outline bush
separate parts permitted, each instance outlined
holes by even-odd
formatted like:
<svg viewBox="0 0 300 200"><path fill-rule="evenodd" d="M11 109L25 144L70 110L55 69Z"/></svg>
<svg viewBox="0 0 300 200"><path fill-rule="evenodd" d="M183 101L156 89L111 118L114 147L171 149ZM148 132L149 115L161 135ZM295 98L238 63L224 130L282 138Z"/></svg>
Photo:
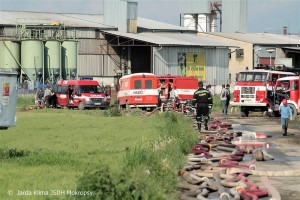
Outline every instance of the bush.
<svg viewBox="0 0 300 200"><path fill-rule="evenodd" d="M186 163L186 153L190 152L193 144L198 140L196 133L193 129L191 120L178 113L165 113L163 114L155 114L151 116L151 120L162 122L163 125L156 125L157 132L160 132L160 137L156 139L149 144L142 144L138 145L133 148L126 148L125 152L123 165L119 167L120 171L116 172L112 172L108 167L103 167L99 170L93 173L85 174L78 182L77 190L84 190L93 191L93 196L89 199L176 199L177 189L177 171Z"/></svg>

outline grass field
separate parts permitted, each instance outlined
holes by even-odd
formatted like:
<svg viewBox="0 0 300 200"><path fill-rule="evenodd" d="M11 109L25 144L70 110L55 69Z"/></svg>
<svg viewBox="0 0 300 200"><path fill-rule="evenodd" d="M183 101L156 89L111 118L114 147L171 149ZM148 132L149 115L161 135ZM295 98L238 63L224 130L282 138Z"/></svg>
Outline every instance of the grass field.
<svg viewBox="0 0 300 200"><path fill-rule="evenodd" d="M17 111L17 126L0 132L0 199L73 199L81 196L63 195L54 196L50 194L56 191L79 190L93 191L94 195L82 199L118 199L123 196L130 200L139 197L145 199L149 198L160 199L176 199L177 170L185 163L185 154L189 151L196 139L196 133L192 127L192 121L178 114L171 113L161 115L157 114L147 118L141 117L137 115L120 117L110 117L115 115L115 111L88 110L88 111L48 109L22 112ZM33 105L30 99L18 99L18 107ZM32 192L31 196L17 196L18 190ZM99 184L112 189L103 194L103 189L95 189L95 185L100 185ZM32 195L36 189L37 194L42 194L46 191L48 195ZM13 191L13 195L9 198L8 191Z"/></svg>

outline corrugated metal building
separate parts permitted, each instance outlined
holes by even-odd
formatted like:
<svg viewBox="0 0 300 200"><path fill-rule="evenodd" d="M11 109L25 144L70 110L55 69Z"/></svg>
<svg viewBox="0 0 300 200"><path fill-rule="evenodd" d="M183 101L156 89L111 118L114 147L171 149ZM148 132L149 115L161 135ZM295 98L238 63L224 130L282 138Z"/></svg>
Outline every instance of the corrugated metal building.
<svg viewBox="0 0 300 200"><path fill-rule="evenodd" d="M126 33L115 31L107 31L103 34L113 35L111 36L126 38L130 41L137 41L141 42L140 47L131 46L131 51L135 51L134 48L140 48L141 51L147 51L151 53L151 56L144 57L141 61L137 61L136 58L131 58L132 65L131 70L134 73L142 70L137 66L146 65L142 68L147 72L151 72L157 75L165 75L169 74L176 75L181 75L179 71L179 63L178 59L180 54L205 54L205 84L218 85L218 86L229 82L228 71L228 56L229 50L228 48L230 45L210 39L196 36L191 34L173 33L151 33L147 32L138 34Z"/></svg>
<svg viewBox="0 0 300 200"><path fill-rule="evenodd" d="M228 45L214 40L204 39L196 36L196 32L181 27L142 18L137 18L137 34L116 31L116 27L104 24L104 15L72 14L26 12L0 11L0 38L14 38L16 21L22 18L22 23L28 24L32 23L47 24L58 21L63 23L70 37L75 37L79 39L78 58L78 72L79 76L92 76L101 83L106 84L116 83L118 76L123 72L131 73L138 72L153 72L158 75L172 74L173 75L180 75L178 71L178 58L179 54L197 54L205 55L204 64L206 68L205 74L207 83L214 85L218 85L228 82ZM126 18L134 18L136 16L126 15ZM76 35L70 35L73 34L76 29Z"/></svg>
<svg viewBox="0 0 300 200"><path fill-rule="evenodd" d="M247 9L248 0L222 0L222 32L232 32L230 33L238 32L242 32L246 33L248 24L247 22L248 18L248 7Z"/></svg>
<svg viewBox="0 0 300 200"><path fill-rule="evenodd" d="M239 48L233 47L230 48L231 51L229 61L229 75L232 84L233 84L238 73L243 70L247 67L251 69L259 65L264 66L285 65L288 67L300 67L299 57L295 55L291 54L292 47L296 47L300 45L300 40L295 37L295 38L277 34L261 33L199 33L198 35L202 37L206 37L216 39L223 42L230 44L232 46L236 46ZM269 49L273 49L275 51L266 51ZM287 54L290 50L291 55Z"/></svg>

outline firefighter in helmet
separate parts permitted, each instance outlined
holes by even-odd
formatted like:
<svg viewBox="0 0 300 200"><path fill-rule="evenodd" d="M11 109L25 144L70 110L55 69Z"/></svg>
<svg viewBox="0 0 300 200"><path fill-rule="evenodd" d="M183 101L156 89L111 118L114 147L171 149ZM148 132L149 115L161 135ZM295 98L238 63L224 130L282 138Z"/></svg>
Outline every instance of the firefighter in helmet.
<svg viewBox="0 0 300 200"><path fill-rule="evenodd" d="M202 120L204 120L205 130L208 130L208 125L207 127L209 115L209 105L213 104L212 103L212 97L210 93L210 92L203 88L203 83L201 80L198 84L198 89L194 94L192 102L192 106L197 109L196 110L197 114L196 119L198 127L199 132L201 132L201 126Z"/></svg>

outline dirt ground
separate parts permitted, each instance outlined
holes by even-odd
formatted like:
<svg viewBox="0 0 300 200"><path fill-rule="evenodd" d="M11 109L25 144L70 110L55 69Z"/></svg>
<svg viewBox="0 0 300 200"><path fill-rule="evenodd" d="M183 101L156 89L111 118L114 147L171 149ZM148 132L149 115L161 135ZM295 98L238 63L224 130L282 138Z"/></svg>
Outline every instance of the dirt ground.
<svg viewBox="0 0 300 200"><path fill-rule="evenodd" d="M289 121L288 136L283 136L281 131L281 127L280 118L272 118L260 116L256 114L250 114L250 118L242 118L236 113L229 113L226 118L220 113L216 113L211 116L217 118L224 122L231 122L235 131L253 131L259 133L264 133L268 135L268 138L264 140L276 145L274 147L268 148L267 152L275 157L275 159L270 161L263 161L255 163L257 170L268 170L272 171L289 170L300 170L300 121ZM276 188L280 194L282 200L300 200L300 176L296 177L269 177L270 182L272 186ZM261 189L265 189L261 182L261 178L256 176L250 176L249 180L254 182L258 184ZM269 198L263 198L266 199L271 199Z"/></svg>

